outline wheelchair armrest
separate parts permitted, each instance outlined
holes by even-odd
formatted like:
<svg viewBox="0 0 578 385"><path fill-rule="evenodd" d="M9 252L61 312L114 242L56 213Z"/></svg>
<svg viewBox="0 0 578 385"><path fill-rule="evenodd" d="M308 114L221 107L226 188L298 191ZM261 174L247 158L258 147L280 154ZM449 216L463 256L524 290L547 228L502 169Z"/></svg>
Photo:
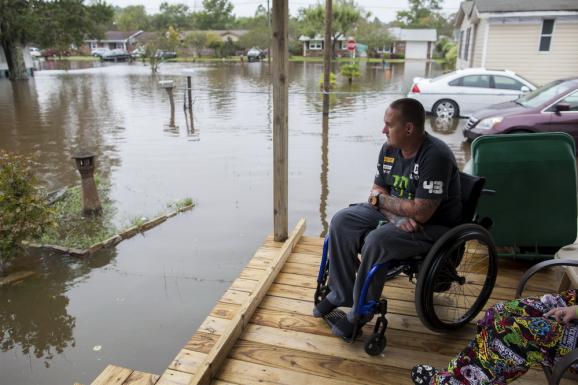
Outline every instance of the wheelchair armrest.
<svg viewBox="0 0 578 385"><path fill-rule="evenodd" d="M548 385L558 385L563 376L566 372L573 364L578 363L578 349L574 349L568 354L561 358L554 366L551 371L547 375L548 381Z"/></svg>
<svg viewBox="0 0 578 385"><path fill-rule="evenodd" d="M548 267L557 266L578 266L578 260L568 259L552 259L554 260L549 260L538 263L526 271L522 277L518 285L516 290L516 294L515 298L520 298L528 280L535 274L541 270Z"/></svg>

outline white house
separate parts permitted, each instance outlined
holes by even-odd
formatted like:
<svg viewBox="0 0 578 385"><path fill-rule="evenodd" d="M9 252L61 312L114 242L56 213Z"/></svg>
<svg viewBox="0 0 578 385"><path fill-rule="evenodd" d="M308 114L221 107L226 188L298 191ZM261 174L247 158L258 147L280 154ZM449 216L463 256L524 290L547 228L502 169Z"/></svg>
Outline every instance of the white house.
<svg viewBox="0 0 578 385"><path fill-rule="evenodd" d="M303 42L303 57L314 56L322 56L324 47L324 36L319 34L318 34L313 37L303 35L299 37L299 41ZM335 50L337 55L349 55L349 52L347 50L347 38L341 34L338 34L337 39ZM333 40L333 37L330 39Z"/></svg>
<svg viewBox="0 0 578 385"><path fill-rule="evenodd" d="M390 27L389 32L394 39L392 54L404 55L405 59L411 59L426 60L431 59L434 46L434 44L437 40L437 31L434 29L413 29L391 28Z"/></svg>
<svg viewBox="0 0 578 385"><path fill-rule="evenodd" d="M458 29L458 51L457 68L483 67L494 69L508 69L516 72L539 85L557 79L578 75L578 0L476 0L462 2L456 17L456 25Z"/></svg>
<svg viewBox="0 0 578 385"><path fill-rule="evenodd" d="M130 50L137 40L137 37L143 33L143 31L133 31L129 32L125 31L107 31L104 35L104 39L91 39L83 40L87 47L82 50L89 52L94 49L102 47L110 49L119 49Z"/></svg>
<svg viewBox="0 0 578 385"><path fill-rule="evenodd" d="M27 46L22 48L24 63L29 76L33 76L34 64L33 59L30 53L29 47ZM7 60L3 49L0 45L0 79L4 77L9 77L9 70Z"/></svg>

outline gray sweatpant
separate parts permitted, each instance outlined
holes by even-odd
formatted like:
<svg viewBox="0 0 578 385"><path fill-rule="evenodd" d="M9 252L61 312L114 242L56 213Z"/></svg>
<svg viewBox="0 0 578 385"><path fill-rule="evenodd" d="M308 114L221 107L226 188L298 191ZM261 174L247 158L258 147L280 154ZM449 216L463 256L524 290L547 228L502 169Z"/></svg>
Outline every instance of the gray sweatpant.
<svg viewBox="0 0 578 385"><path fill-rule="evenodd" d="M438 225L425 225L422 231L410 233L397 228L393 223L387 223L377 229L379 222L388 220L383 214L368 203L361 203L352 205L339 211L332 219L329 230L329 276L328 283L331 291L326 298L335 306L353 307L357 301L361 292L365 278L373 265L395 260L402 260L420 254L427 253L435 241L450 228ZM369 286L367 296L364 302L371 300L378 300L381 294L385 280L387 269L380 269ZM361 264L359 264L357 254L361 253ZM352 312L347 317L353 322Z"/></svg>

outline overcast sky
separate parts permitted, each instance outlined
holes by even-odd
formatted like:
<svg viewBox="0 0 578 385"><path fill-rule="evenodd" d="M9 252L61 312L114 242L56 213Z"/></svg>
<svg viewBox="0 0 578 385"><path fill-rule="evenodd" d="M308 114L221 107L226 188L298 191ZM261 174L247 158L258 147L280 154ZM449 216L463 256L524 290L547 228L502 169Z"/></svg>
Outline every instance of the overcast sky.
<svg viewBox="0 0 578 385"><path fill-rule="evenodd" d="M371 11L372 15L376 16L382 21L387 22L394 19L397 11L402 10L408 7L407 0L356 0L358 5L368 11ZM234 7L233 13L237 16L253 16L259 4L267 7L267 0L230 0ZM144 5L149 14L157 13L160 5L164 0L107 0L108 3L123 7L130 5ZM298 9L319 3L323 5L325 1L313 0L289 0L289 11L292 15L296 15ZM456 12L459 8L460 0L443 0L443 12L447 14ZM182 3L188 5L192 11L196 11L202 9L202 0L169 0L169 3Z"/></svg>

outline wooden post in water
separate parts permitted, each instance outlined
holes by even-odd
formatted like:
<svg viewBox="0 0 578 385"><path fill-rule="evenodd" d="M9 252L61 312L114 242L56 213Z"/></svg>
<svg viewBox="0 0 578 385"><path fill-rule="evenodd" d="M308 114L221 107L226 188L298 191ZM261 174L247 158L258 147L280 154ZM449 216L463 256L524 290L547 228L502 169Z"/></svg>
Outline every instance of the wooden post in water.
<svg viewBox="0 0 578 385"><path fill-rule="evenodd" d="M272 14L273 18L273 36L272 47L273 65L272 69L273 89L273 155L274 191L273 195L274 211L274 239L281 242L286 240L288 235L288 0L273 0Z"/></svg>
<svg viewBox="0 0 578 385"><path fill-rule="evenodd" d="M192 85L191 76L187 76L187 87L188 105L188 109L192 117Z"/></svg>
<svg viewBox="0 0 578 385"><path fill-rule="evenodd" d="M324 48L324 60L323 97L323 108L322 106L323 115L329 115L329 101L330 81L331 59L331 35L332 13L332 0L325 0L325 25Z"/></svg>

